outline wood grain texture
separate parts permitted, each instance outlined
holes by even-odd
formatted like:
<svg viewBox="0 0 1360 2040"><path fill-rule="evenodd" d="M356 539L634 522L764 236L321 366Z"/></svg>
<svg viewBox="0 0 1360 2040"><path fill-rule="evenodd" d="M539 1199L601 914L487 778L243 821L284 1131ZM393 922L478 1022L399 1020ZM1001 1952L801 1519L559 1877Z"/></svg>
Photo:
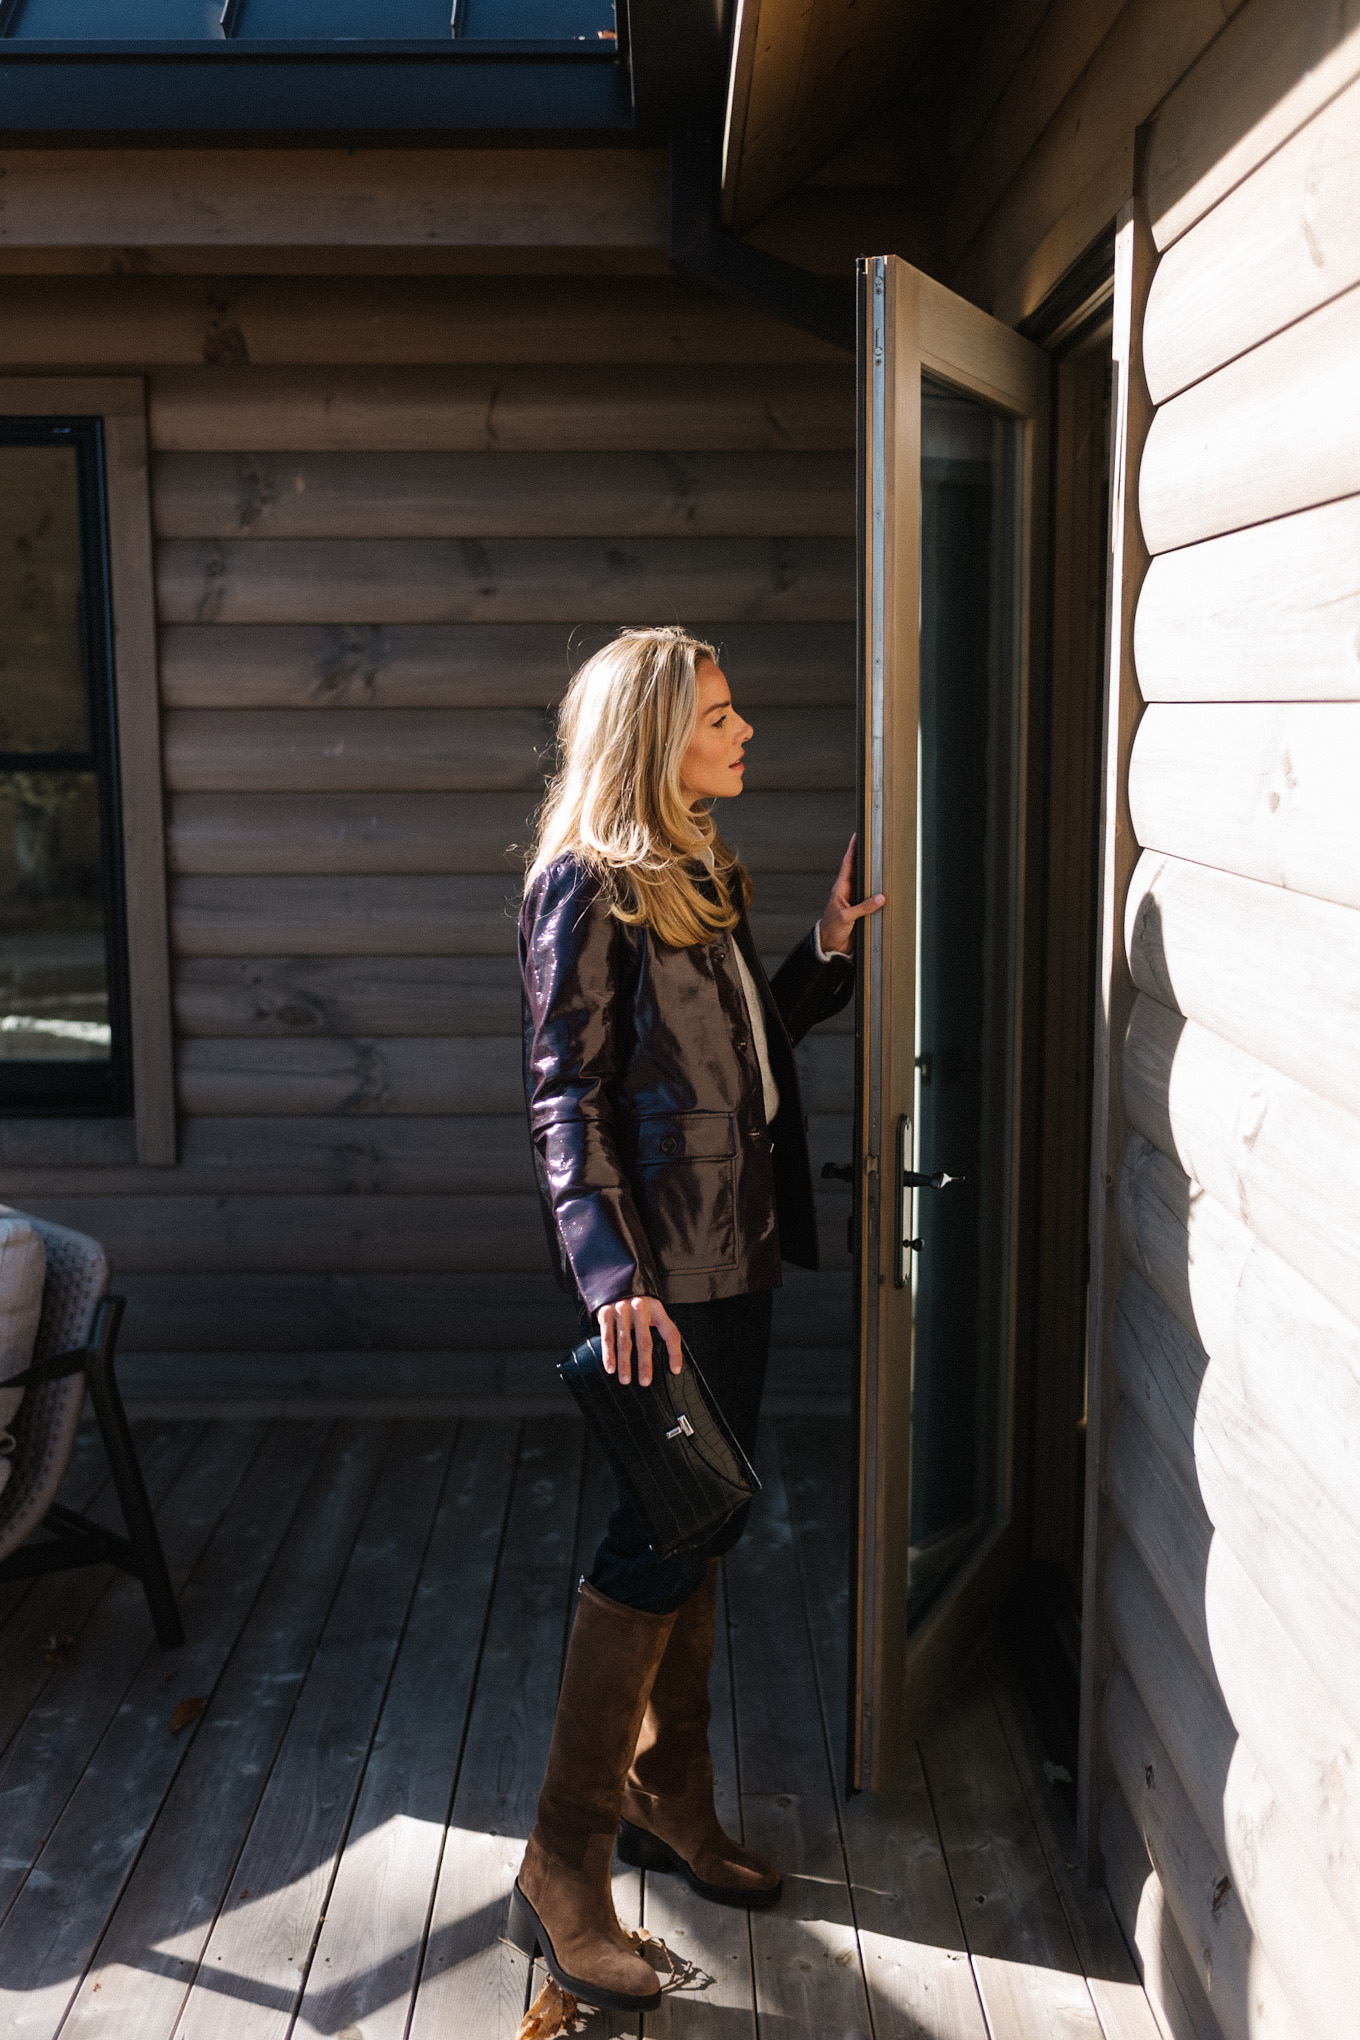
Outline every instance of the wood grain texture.
<svg viewBox="0 0 1360 2040"><path fill-rule="evenodd" d="M918 1749L914 1747L886 1793L838 1794L841 1836L855 1903L856 1928L874 2030L886 2040L912 2040L933 2025L954 2040L984 2040L985 2019ZM855 1472L849 1437L837 1437L818 1417L782 1418L777 1425L779 1451L825 1730L835 1766L846 1704L850 1561L847 1495L852 1492ZM999 1775L1004 1790L1009 1781L1003 1765Z"/></svg>
<svg viewBox="0 0 1360 2040"><path fill-rule="evenodd" d="M1089 1183L1089 1274L1087 1304L1087 1449L1083 1523L1083 1623L1078 1754L1077 1821L1081 1866L1093 1881L1098 1875L1100 1813L1109 1784L1109 1768L1098 1723L1100 1699L1110 1675L1113 1654L1104 1623L1104 1580L1118 1531L1104 1473L1120 1394L1113 1361L1114 1309L1123 1271L1117 1214L1117 1179L1126 1136L1117 1057L1134 995L1121 940L1124 905L1139 850L1128 807L1128 765L1142 708L1133 661L1133 620L1148 559L1136 511L1137 474L1152 410L1141 365L1141 324L1155 259L1144 211L1133 203L1120 214L1116 241L1112 344L1109 647L1102 730Z"/></svg>
<svg viewBox="0 0 1360 2040"><path fill-rule="evenodd" d="M1075 2036L1100 2036L1101 2029L1055 1888L1044 1870L1041 1848L1014 1772L990 1695L984 1689L963 1706L948 1707L921 1740L921 1756L954 1889L959 1895L971 1959L990 2034L998 2040L1017 2040L1046 2028ZM1010 1789L992 1791L984 1810L965 1750L995 1750L988 1769Z"/></svg>
<svg viewBox="0 0 1360 2040"><path fill-rule="evenodd" d="M384 708L547 707L559 701L574 667L611 634L601 627L472 624L365 626L165 626L161 633L162 700L169 709L351 707ZM854 626L839 624L728 624L721 627L701 621L690 626L701 640L713 642L743 706L854 707Z"/></svg>
<svg viewBox="0 0 1360 2040"><path fill-rule="evenodd" d="M185 1117L178 1165L172 1170L46 1167L6 1170L6 1194L18 1200L91 1196L110 1200L164 1194L189 1198L263 1195L368 1196L528 1194L534 1190L533 1157L523 1111L501 1115L363 1117L362 1125L345 1116ZM850 1133L840 1114L816 1119L813 1129L818 1153L842 1153ZM343 1228L345 1205L332 1205L333 1223Z"/></svg>
<svg viewBox="0 0 1360 2040"><path fill-rule="evenodd" d="M736 1695L736 1727L743 1837L748 1846L782 1866L785 1892L778 1909L750 1915L759 2022L798 2024L817 2033L859 2034L869 2031L869 2016L813 1660L802 1605L782 1471L767 1434L756 1455L763 1492L746 1534L724 1561ZM805 1925L818 1921L815 1956L808 1949Z"/></svg>
<svg viewBox="0 0 1360 2040"><path fill-rule="evenodd" d="M1255 1586L1225 1539L1217 1537L1211 1549L1206 1588L1206 1612L1217 1678L1236 1729L1278 1796L1295 1839L1354 1935L1360 1925L1360 1880L1357 1875L1360 1811L1355 1784L1357 1732ZM1312 1937L1304 1934L1301 1944L1308 1949Z"/></svg>
<svg viewBox="0 0 1360 2040"><path fill-rule="evenodd" d="M989 1688L1024 1798L1059 1897L1105 2040L1156 2040L1158 2025L1138 1978L1138 1970L1116 1920L1106 1891L1089 1887L1078 1868L1076 1834L1062 1796L1049 1784L1045 1771L1045 1743L1010 1663L1003 1657L995 1664Z"/></svg>
<svg viewBox="0 0 1360 2040"><path fill-rule="evenodd" d="M1360 392L1353 366L1360 339L1360 288L1354 287L1163 405L1152 422L1139 479L1139 509L1148 550L1156 554L1355 493L1360 487Z"/></svg>
<svg viewBox="0 0 1360 2040"><path fill-rule="evenodd" d="M206 2036L277 2033L294 2011L352 1814L450 1459L454 1427L413 1422L393 1427L388 1453L270 1774L270 1789L260 1800L232 1876L238 1896L225 1903L206 1939L184 2005L184 2021ZM250 1980L245 2000L216 1987L223 1974Z"/></svg>
<svg viewBox="0 0 1360 2040"><path fill-rule="evenodd" d="M1360 11L1352 0L1251 0L1230 10L1230 23L1169 94L1150 131L1145 175L1154 236L1159 250L1167 249L1299 129L1360 70Z"/></svg>
<svg viewBox="0 0 1360 2040"><path fill-rule="evenodd" d="M231 1887L236 1851L203 1850L204 1835L220 1834L239 1846L291 1713L293 1700L314 1650L324 1614L355 1538L381 1460L382 1426L366 1441L353 1426L289 1425L277 1435L271 1462L276 1491L264 1504L283 1532L279 1551L253 1607L246 1612L214 1694L213 1733L192 1739L72 2006L67 2023L85 2040L107 2030L103 2017L129 2020L151 2040L166 2040L174 2032L201 1948ZM148 1972L144 1958L148 1940L171 1943L174 1952Z"/></svg>
<svg viewBox="0 0 1360 2040"><path fill-rule="evenodd" d="M1224 1794L1239 1734L1215 1678L1208 1675L1188 1645L1183 1629L1129 1539L1121 1537L1110 1571L1110 1604L1112 1629L1124 1668L1165 1745L1202 1829L1221 1857L1227 1858Z"/></svg>
<svg viewBox="0 0 1360 2040"><path fill-rule="evenodd" d="M1258 1948L1223 1858L1204 1835L1163 1743L1153 1727L1123 1666L1115 1671L1107 1714L1112 1759L1118 1783L1130 1808L1226 2040L1300 2040L1309 2029L1296 2021L1284 1992Z"/></svg>
<svg viewBox="0 0 1360 2040"><path fill-rule="evenodd" d="M118 1275L135 1272L240 1273L371 1272L542 1272L551 1266L536 1193L460 1195L282 1194L195 1196L177 1192L170 1196L138 1195L33 1200L34 1212L99 1236Z"/></svg>
<svg viewBox="0 0 1360 2040"><path fill-rule="evenodd" d="M836 362L840 352L750 304L742 304L675 273L669 275L181 276L127 273L121 275L9 277L0 318L0 345L14 366L153 365L369 365L380 368L409 364Z"/></svg>
<svg viewBox="0 0 1360 2040"><path fill-rule="evenodd" d="M1304 1469L1344 1517L1353 1509L1354 1469L1360 1449L1360 1389L1357 1385L1360 1331L1274 1255L1202 1197L1196 1207L1193 1280L1198 1314L1214 1339L1215 1364L1228 1378L1252 1420ZM1129 1273L1120 1297L1118 1364L1141 1416L1189 1489L1197 1487L1195 1416L1207 1363L1200 1331L1185 1324L1184 1278L1176 1263L1192 1251L1188 1227L1177 1225L1166 1201L1173 1194L1174 1172L1162 1157L1144 1157L1138 1207L1131 1215L1149 1274ZM1291 1371L1280 1367L1277 1354L1290 1339L1307 1364Z"/></svg>
<svg viewBox="0 0 1360 2040"><path fill-rule="evenodd" d="M1051 0L1009 69L992 110L970 138L966 151L956 154L956 173L948 201L948 235L953 250L967 247L998 200L1019 173L1049 123L1117 21L1124 0ZM1016 30L1011 19L992 24L989 39L1013 42ZM1032 13L1029 9L1005 10L1011 17Z"/></svg>
<svg viewBox="0 0 1360 2040"><path fill-rule="evenodd" d="M1354 1520L1353 1501L1337 1503L1312 1466L1333 1457L1328 1444L1303 1445L1304 1457L1283 1449L1260 1418L1259 1376L1249 1397L1235 1361L1232 1317L1225 1331L1211 1324L1204 1345L1215 1361L1201 1361L1201 1378L1194 1405L1194 1475L1208 1516L1354 1726L1358 1726L1356 1667L1360 1658L1360 1531ZM1217 1222L1228 1236L1226 1248L1203 1240L1202 1212L1212 1201L1201 1195L1196 1206L1200 1272L1196 1278L1200 1300L1213 1281L1223 1315L1228 1292L1222 1262L1230 1257L1233 1233L1248 1243L1238 1262L1245 1267L1251 1238L1224 1213ZM1157 1215L1144 1213L1151 1198L1145 1195L1131 1221L1143 1227L1129 1245L1147 1255L1147 1280L1176 1317L1176 1280L1162 1249L1147 1251ZM1157 1377L1165 1355L1178 1353L1185 1370L1193 1369L1195 1332L1180 1319L1193 1344L1177 1341L1142 1298L1141 1307L1152 1333L1139 1347L1140 1361ZM1165 1596L1174 1605L1203 1605L1202 1591ZM1320 1428L1318 1406L1311 1411L1314 1436ZM1197 1520L1193 1509L1186 1510L1187 1524Z"/></svg>
<svg viewBox="0 0 1360 2040"><path fill-rule="evenodd" d="M397 954L514 955L519 885L510 873L503 876L415 877L180 877L172 886L172 932L176 953L187 956Z"/></svg>
<svg viewBox="0 0 1360 2040"><path fill-rule="evenodd" d="M520 883L509 871L503 876L179 877L172 888L172 928L176 952L182 956L337 955L515 955ZM760 948L787 952L808 933L826 901L825 874L765 874L752 926Z"/></svg>
<svg viewBox="0 0 1360 2040"><path fill-rule="evenodd" d="M1149 707L1141 721L1129 764L1128 796L1137 839L1148 848L1344 906L1360 907L1360 804L1355 801L1353 764L1360 741L1360 702L1264 704L1159 704Z"/></svg>
<svg viewBox="0 0 1360 2040"><path fill-rule="evenodd" d="M573 1524L581 1486L583 1441L581 1427L537 1419L522 1432L495 1598L482 1646L481 1662L429 1925L410 2040L435 2040L452 2033L486 2035L488 2040L512 2040L527 1999L528 1976L524 1960L501 1939L510 1889L535 1817L535 1802L547 1755L573 1590Z"/></svg>
<svg viewBox="0 0 1360 2040"><path fill-rule="evenodd" d="M1360 1324L1360 1119L1193 1022L1140 994L1126 1035L1122 1065L1124 1099L1131 1125L1353 1320Z"/></svg>
<svg viewBox="0 0 1360 2040"><path fill-rule="evenodd" d="M1121 1407L1110 1456L1111 1489L1120 1517L1121 1529L1134 1546L1162 1601L1174 1611L1186 1642L1207 1678L1213 1679L1212 1658L1203 1611L1203 1587L1213 1529L1198 1495L1192 1465L1189 1476L1161 1449L1168 1423L1158 1414L1157 1436L1132 1407ZM1121 1377L1134 1378L1134 1370L1121 1358Z"/></svg>
<svg viewBox="0 0 1360 2040"><path fill-rule="evenodd" d="M172 1513L179 1558L173 1569L189 1637L167 1693L164 1658L148 1649L150 1637L137 1583L122 1579L104 1602L110 1633L94 1641L95 1649L117 1649L113 1629L124 1630L123 1652L133 1652L124 1680L115 1683L121 1702L99 1741L105 1762L76 1766L74 1792L64 1765L32 1767L34 1784L58 1787L60 1802L48 1810L39 1866L10 1905L0 1934L7 1988L24 1993L27 2012L51 2031L60 2023L155 1818L193 1740L166 1732L174 1694L210 1693L279 1545L300 1482L283 1464L287 1456L307 1470L305 1452L285 1455L278 1442L261 1444L261 1426L237 1425L205 1438L199 1457L202 1485L196 1495L183 1491L184 1512L162 1510L162 1538L170 1545ZM223 1514L244 1474L249 1484L249 1507ZM268 1503L271 1487L285 1502L281 1518Z"/></svg>
<svg viewBox="0 0 1360 2040"><path fill-rule="evenodd" d="M1149 296L1144 341L1149 386L1155 402L1163 402L1360 281L1360 236L1355 199L1360 169L1360 83L1352 83L1162 255Z"/></svg>
<svg viewBox="0 0 1360 2040"><path fill-rule="evenodd" d="M553 759L554 731L549 716L533 709L375 709L358 716L345 710L176 710L165 718L165 777L171 792L379 793L465 792L521 789L537 797ZM853 787L853 727L842 711L765 710L748 754L747 781L753 787L820 790Z"/></svg>
<svg viewBox="0 0 1360 2040"><path fill-rule="evenodd" d="M1147 1848L1117 1784L1112 1784L1102 1819L1100 1843L1107 1870L1109 1895L1163 2033L1175 2040L1222 2040L1222 2033L1148 1855Z"/></svg>
<svg viewBox="0 0 1360 2040"><path fill-rule="evenodd" d="M253 539L163 540L157 550L156 591L161 622L186 624L405 624L575 621L626 623L641 615L694 610L735 621L847 621L853 612L853 544L847 539L646 539L605 541L568 538L461 539Z"/></svg>
<svg viewBox="0 0 1360 2040"><path fill-rule="evenodd" d="M175 970L175 1016L180 1037L239 1037L291 1040L328 1036L513 1035L521 1024L522 995L514 957L417 957L277 957L179 958Z"/></svg>
<svg viewBox="0 0 1360 2040"><path fill-rule="evenodd" d="M152 553L146 426L137 385L137 408L104 413L103 444L118 732L118 757L127 925L127 961L135 1128L139 1161L153 1164L174 1161L175 1141L168 924L164 859L155 621L151 589Z"/></svg>
<svg viewBox="0 0 1360 2040"><path fill-rule="evenodd" d="M981 304L1000 306L1016 275L1085 188L1099 182L1108 165L1129 149L1127 182L1071 246L1062 268L1076 259L1132 191L1131 141L1134 133L1222 28L1227 11L1219 0L1193 0L1189 6L1170 0L1129 0L1007 183L986 195L985 221L966 243L952 226L949 243L951 270L946 280Z"/></svg>
<svg viewBox="0 0 1360 2040"><path fill-rule="evenodd" d="M666 162L664 151L555 150L338 149L198 148L85 150L5 149L3 163L7 201L3 240L9 245L151 247L168 244L425 245L665 244Z"/></svg>
<svg viewBox="0 0 1360 2040"><path fill-rule="evenodd" d="M181 794L171 801L166 851L171 872L196 875L451 874L522 872L527 846L533 841L532 802L522 794L468 791L458 794ZM751 873L809 870L825 876L828 889L854 827L853 800L848 791L786 793L754 789L723 817L724 834Z"/></svg>
<svg viewBox="0 0 1360 2040"><path fill-rule="evenodd" d="M405 454L160 454L153 470L153 503L158 538L401 538L854 536L854 474L848 454L807 452L555 454L501 453Z"/></svg>
<svg viewBox="0 0 1360 2040"><path fill-rule="evenodd" d="M185 1041L179 1053L178 1083L181 1106L186 1113L218 1116L447 1114L464 1112L517 1114L523 1111L522 1049L516 1036L499 1037L264 1040L232 1038Z"/></svg>
<svg viewBox="0 0 1360 2040"><path fill-rule="evenodd" d="M151 442L156 451L467 451L848 450L854 445L853 378L847 366L812 364L760 368L734 364L716 376L711 368L677 364L666 366L481 368L325 370L229 367L157 370L148 383Z"/></svg>
<svg viewBox="0 0 1360 2040"><path fill-rule="evenodd" d="M1360 598L1351 566L1360 542L1360 497L1351 497L1163 554L1152 562L1139 602L1134 641L1139 683L1148 701L1360 700Z"/></svg>

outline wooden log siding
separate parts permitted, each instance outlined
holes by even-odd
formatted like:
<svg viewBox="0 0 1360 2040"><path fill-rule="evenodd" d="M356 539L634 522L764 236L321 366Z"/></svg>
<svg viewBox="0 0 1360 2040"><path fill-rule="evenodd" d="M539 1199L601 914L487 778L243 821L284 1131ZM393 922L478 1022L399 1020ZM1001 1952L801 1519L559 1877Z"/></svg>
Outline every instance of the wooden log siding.
<svg viewBox="0 0 1360 2040"><path fill-rule="evenodd" d="M1128 892L1123 934L1137 996L1121 1052L1122 1099L1131 1131L1117 1176L1125 1272L1115 1312L1114 1361L1123 1397L1107 1464L1120 1537L1104 1585L1115 1660L1105 1726L1116 1780L1101 1823L1112 1892L1146 1967L1153 1964L1148 1922L1164 1906L1179 1927L1164 1978L1148 1982L1175 2035L1202 2031L1205 2006L1221 2038L1346 2030L1360 1986L1360 1500L1360 1056L1360 849L1354 781L1360 750L1360 615L1353 566L1360 543L1360 401L1354 363L1360 315L1360 162L1353 145L1360 48L1353 8L1247 0L1154 124L1146 166L1161 263L1150 288L1142 342L1154 413L1136 485L1151 564L1138 600L1133 649L1144 708L1128 766L1128 811L1142 855ZM1203 1999L1185 1985L1183 1955L1198 1971Z"/></svg>
<svg viewBox="0 0 1360 2040"><path fill-rule="evenodd" d="M718 643L738 701L752 713L751 791L721 818L757 878L756 938L773 964L810 928L853 825L855 617L852 369L829 349L671 278L354 278L115 279L63 281L57 297L25 285L2 316L14 345L134 356L149 372L180 1125L177 1168L42 1168L24 1142L2 1189L105 1239L130 1305L124 1342L161 1391L268 1383L273 1354L376 1353L395 1381L437 1360L461 1392L545 1392L573 1316L551 1282L524 1127L515 920L522 847L553 756L553 709L576 662L621 623L680 620ZM843 1190L820 1196L826 1274L791 1286L776 1315L795 1381L844 1393L835 1355L849 1342ZM816 1162L850 1157L850 1015L799 1049ZM250 361L202 367L203 317L238 324Z"/></svg>

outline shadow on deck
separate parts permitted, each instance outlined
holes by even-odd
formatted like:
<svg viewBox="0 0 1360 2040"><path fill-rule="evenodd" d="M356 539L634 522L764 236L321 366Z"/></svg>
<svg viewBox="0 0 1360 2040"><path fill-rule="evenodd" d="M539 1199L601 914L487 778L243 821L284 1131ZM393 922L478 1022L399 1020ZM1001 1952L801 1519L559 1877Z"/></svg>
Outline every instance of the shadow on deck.
<svg viewBox="0 0 1360 2040"><path fill-rule="evenodd" d="M138 1587L99 1569L0 1590L0 2029L34 2040L289 2040L510 2040L532 1986L523 1959L498 1938L547 1747L572 1593L610 1506L607 1479L571 1418L481 1421L172 1422L143 1424L139 1439L190 1641L172 1654L156 1648ZM981 1662L886 1796L842 1793L850 1424L845 1419L782 1417L765 1429L761 1470L766 1489L746 1541L726 1560L713 1739L726 1822L788 1871L782 1906L750 1918L695 1901L670 1878L620 1873L619 1912L661 1936L694 1973L643 2025L649 2040L852 2040L1031 2040L1155 2040L1157 2029L1105 1900L1080 1886L1070 1837L1004 1664ZM76 1507L108 1501L98 1444L84 1433L67 1489ZM637 2033L636 2023L594 2015L586 2027L601 2040Z"/></svg>

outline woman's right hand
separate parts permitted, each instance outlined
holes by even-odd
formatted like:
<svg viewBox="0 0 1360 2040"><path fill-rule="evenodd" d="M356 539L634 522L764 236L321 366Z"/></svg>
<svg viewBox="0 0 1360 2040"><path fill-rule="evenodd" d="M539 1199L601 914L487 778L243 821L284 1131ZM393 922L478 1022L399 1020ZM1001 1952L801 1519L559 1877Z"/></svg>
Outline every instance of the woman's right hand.
<svg viewBox="0 0 1360 2040"><path fill-rule="evenodd" d="M649 1296L630 1296L600 1307L596 1313L605 1370L625 1386L631 1382L634 1344L637 1352L637 1375L640 1386L649 1386L652 1380L652 1333L659 1333L666 1345L671 1373L680 1374L683 1364L680 1332L659 1299Z"/></svg>

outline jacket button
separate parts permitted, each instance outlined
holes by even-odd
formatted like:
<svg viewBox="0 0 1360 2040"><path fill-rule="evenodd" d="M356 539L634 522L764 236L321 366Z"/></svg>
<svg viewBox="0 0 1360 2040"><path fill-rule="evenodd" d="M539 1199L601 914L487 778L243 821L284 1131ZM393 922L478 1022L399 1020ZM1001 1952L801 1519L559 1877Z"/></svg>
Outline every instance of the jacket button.
<svg viewBox="0 0 1360 2040"><path fill-rule="evenodd" d="M726 951L724 947L716 945L712 952L714 962L721 962L725 959Z"/></svg>
<svg viewBox="0 0 1360 2040"><path fill-rule="evenodd" d="M673 1133L667 1133L661 1139L659 1144L661 1152L669 1157L678 1152L680 1143L677 1135Z"/></svg>
<svg viewBox="0 0 1360 2040"><path fill-rule="evenodd" d="M739 1050L745 1050L749 1045L747 1036L736 1036L735 1043L735 1047Z"/></svg>

